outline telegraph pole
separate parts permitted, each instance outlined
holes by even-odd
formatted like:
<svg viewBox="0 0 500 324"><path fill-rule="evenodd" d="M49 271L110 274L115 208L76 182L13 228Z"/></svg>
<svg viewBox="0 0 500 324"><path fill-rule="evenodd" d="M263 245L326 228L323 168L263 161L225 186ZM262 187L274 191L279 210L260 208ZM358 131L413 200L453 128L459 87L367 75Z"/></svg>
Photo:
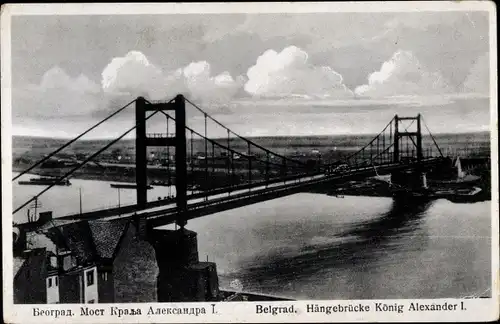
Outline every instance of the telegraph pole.
<svg viewBox="0 0 500 324"><path fill-rule="evenodd" d="M80 216L82 213L82 191L80 186L79 188L79 204Z"/></svg>
<svg viewBox="0 0 500 324"><path fill-rule="evenodd" d="M121 200L120 197L121 199L120 194L120 188L117 188L118 198L118 207L121 207Z"/></svg>

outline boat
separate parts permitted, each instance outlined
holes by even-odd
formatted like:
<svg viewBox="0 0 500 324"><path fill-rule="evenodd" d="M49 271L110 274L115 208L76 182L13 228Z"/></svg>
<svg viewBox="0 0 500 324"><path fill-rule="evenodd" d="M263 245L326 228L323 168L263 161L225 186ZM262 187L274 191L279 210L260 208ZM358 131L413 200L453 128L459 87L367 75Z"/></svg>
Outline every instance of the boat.
<svg viewBox="0 0 500 324"><path fill-rule="evenodd" d="M137 189L137 185L135 184L125 184L117 183L113 183L109 185L113 188L128 189ZM152 189L154 188L150 185L149 185L145 188L148 189Z"/></svg>
<svg viewBox="0 0 500 324"><path fill-rule="evenodd" d="M439 190L434 193L433 198L443 198L455 203L471 203L483 200L485 192L479 187L474 187L466 189L457 189Z"/></svg>
<svg viewBox="0 0 500 324"><path fill-rule="evenodd" d="M152 182L151 180L151 185L162 186L170 186L174 185L172 183L168 181L154 180Z"/></svg>
<svg viewBox="0 0 500 324"><path fill-rule="evenodd" d="M462 170L461 162L458 156L455 161L454 166L457 170L456 178L448 180L437 180L429 179L428 182L430 186L434 187L459 188L470 188L477 185L482 181L481 177L476 175L468 174Z"/></svg>
<svg viewBox="0 0 500 324"><path fill-rule="evenodd" d="M53 185L66 186L70 186L71 184L69 180L68 179L64 179L59 181L58 180L57 178L47 177L41 177L39 178L32 178L27 181L19 181L18 184L23 185Z"/></svg>

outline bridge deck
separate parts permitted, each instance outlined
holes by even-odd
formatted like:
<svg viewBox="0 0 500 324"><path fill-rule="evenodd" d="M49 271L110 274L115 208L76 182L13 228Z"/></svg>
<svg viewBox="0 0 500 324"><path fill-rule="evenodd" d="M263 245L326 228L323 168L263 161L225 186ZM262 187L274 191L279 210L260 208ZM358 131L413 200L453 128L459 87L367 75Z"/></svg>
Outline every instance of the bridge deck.
<svg viewBox="0 0 500 324"><path fill-rule="evenodd" d="M207 196L198 193L190 196L186 218L191 219L226 210L235 208L300 192L315 186L327 184L341 179L345 180L357 177L365 177L377 174L386 174L393 171L413 168L416 164L401 164L391 163L375 168L371 166L362 167L339 174L317 174L289 180L257 185L230 191L224 191L225 187ZM124 209L110 211L105 209L103 213L95 212L84 215L72 215L56 218L57 223L64 223L82 220L99 219L113 219L118 218L127 219L139 217L148 219L155 227L175 222L177 211L175 201L161 201L163 204L140 210L135 209L128 211ZM442 159L430 158L422 162L425 167L437 163ZM132 208L135 206L128 206L125 208ZM161 202L152 202L152 204Z"/></svg>

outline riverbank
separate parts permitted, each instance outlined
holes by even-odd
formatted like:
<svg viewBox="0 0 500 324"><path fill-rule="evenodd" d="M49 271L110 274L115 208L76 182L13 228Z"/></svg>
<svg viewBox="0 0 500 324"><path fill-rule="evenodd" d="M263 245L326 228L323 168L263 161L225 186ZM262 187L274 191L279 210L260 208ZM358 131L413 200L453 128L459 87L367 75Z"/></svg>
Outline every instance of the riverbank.
<svg viewBox="0 0 500 324"><path fill-rule="evenodd" d="M232 169L228 172L227 168L213 168L209 166L207 169L203 168L192 169L188 167L188 185L197 186L202 189L208 190L231 185L233 186L248 183L249 179L253 182L257 182L264 181L266 177L265 171L258 169L252 171L250 176L247 169ZM106 166L90 165L86 165L71 174L70 179L91 180L96 180L127 183L136 183L135 165L111 165L107 164ZM159 182L175 184L175 169L169 171L167 167L155 166L148 166L147 173L148 182ZM60 177L70 171L73 167L67 167L63 168L36 168L30 171L32 175L52 177ZM29 165L18 165L13 166L13 172L21 172L29 167ZM269 176L276 177L276 173Z"/></svg>
<svg viewBox="0 0 500 324"><path fill-rule="evenodd" d="M121 172L110 172L110 170L100 170L96 168L88 167L82 167L82 169L76 171L69 177L71 178L85 180L96 180L111 181L129 183L135 183L135 173ZM36 168L32 170L31 169L30 174L39 176L60 177L70 170L69 168L59 169L46 169ZM16 172L20 173L28 167L20 166L13 166L13 172Z"/></svg>

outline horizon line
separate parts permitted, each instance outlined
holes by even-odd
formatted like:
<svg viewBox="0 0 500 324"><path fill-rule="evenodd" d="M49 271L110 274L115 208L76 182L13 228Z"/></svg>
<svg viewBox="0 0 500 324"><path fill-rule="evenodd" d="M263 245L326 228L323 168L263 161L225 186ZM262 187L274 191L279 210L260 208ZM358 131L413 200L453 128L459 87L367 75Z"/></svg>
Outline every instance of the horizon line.
<svg viewBox="0 0 500 324"><path fill-rule="evenodd" d="M343 134L338 134L296 135L283 135L241 136L243 138L287 138L294 137L298 138L313 137L330 137L353 136L371 136L379 134L377 133L345 133ZM455 135L474 134L478 134L491 133L491 131L479 130L477 131L455 132L438 132L432 133L434 136L439 135ZM51 137L47 136L27 135L11 135L12 138L16 137L33 138L40 139L63 140L70 140L75 137ZM108 141L116 139L116 137L98 137L100 138L86 139L81 139L77 141ZM227 137L221 137L211 137L211 139L227 139ZM131 138L124 138L121 140L135 140L135 137ZM239 136L232 136L229 138L236 139L241 137ZM428 134L422 134L423 137L431 135Z"/></svg>

